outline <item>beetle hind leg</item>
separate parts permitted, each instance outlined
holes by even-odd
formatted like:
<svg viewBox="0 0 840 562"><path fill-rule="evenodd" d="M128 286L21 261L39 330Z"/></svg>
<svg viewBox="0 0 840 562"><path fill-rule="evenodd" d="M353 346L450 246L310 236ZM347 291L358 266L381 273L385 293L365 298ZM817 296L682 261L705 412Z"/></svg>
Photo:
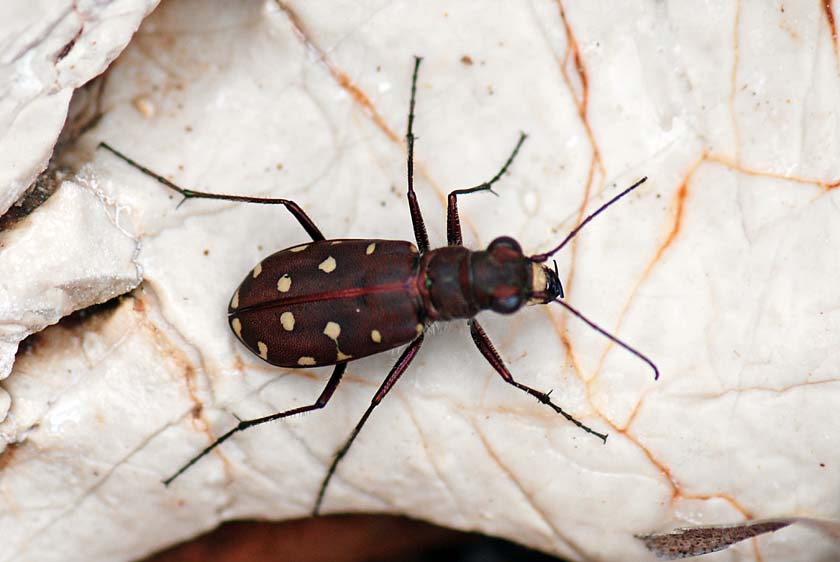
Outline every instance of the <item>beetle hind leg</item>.
<svg viewBox="0 0 840 562"><path fill-rule="evenodd" d="M563 416L569 421L587 433L599 438L605 443L608 436L592 429L576 419L550 400L549 394L537 390L516 381L505 365L486 333L475 319L469 321L471 335L476 345L481 353L506 382L536 398L540 402L547 405Z"/></svg>
<svg viewBox="0 0 840 562"><path fill-rule="evenodd" d="M273 421L290 416L307 412L322 408L326 405L340 382L346 369L347 363L341 363L336 365L334 370L326 386L316 401L312 404L280 412L264 417L247 420L240 420L238 424L218 438L179 469L171 476L163 481L164 485L168 486L179 476L201 459L236 433L257 425Z"/></svg>
<svg viewBox="0 0 840 562"><path fill-rule="evenodd" d="M146 175L155 179L160 183L182 195L183 197L182 203L188 199L210 199L273 205L283 205L288 210L314 241L325 240L324 236L312 220L295 201L279 198L265 198L237 195L231 195L203 192L182 188L171 181L140 164L104 142L100 142L98 146L107 150L117 157Z"/></svg>
<svg viewBox="0 0 840 562"><path fill-rule="evenodd" d="M429 250L429 240L423 217L416 196L413 183L414 157L414 144L415 138L413 132L414 112L416 93L416 88L419 69L422 59L423 58L415 56L415 63L412 78L409 112L406 137L407 151L407 182L408 190L407 194L409 205L409 209L416 241L420 252L423 253Z"/></svg>

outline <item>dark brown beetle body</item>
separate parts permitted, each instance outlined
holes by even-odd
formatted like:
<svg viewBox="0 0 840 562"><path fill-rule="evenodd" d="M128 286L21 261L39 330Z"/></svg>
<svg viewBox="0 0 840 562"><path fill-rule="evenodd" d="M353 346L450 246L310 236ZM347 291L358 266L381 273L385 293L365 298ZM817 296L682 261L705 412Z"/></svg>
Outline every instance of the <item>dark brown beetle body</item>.
<svg viewBox="0 0 840 562"><path fill-rule="evenodd" d="M339 384L350 361L405 345L404 350L384 379L363 416L334 457L321 484L312 512L317 514L332 475L370 415L410 365L424 341L424 328L434 322L466 318L475 347L507 384L529 394L588 433L606 441L607 435L587 427L551 400L550 394L516 381L475 316L484 309L509 315L527 304L557 303L599 332L649 364L658 378L658 369L648 358L603 330L562 300L564 295L558 273L543 264L561 249L593 218L643 183L646 177L621 192L583 220L559 245L547 252L525 257L519 244L512 238L500 237L491 242L486 250L473 251L463 247L457 196L490 190L509 168L526 137L523 132L505 164L493 178L474 187L449 192L447 210L447 246L432 250L413 186L414 104L420 58L415 58L406 141L408 150L408 204L417 245L402 240L328 239L298 204L291 200L192 191L181 188L102 142L100 146L187 198L202 198L284 206L313 240L278 252L262 260L246 277L229 301L228 320L234 333L247 348L267 362L282 367L313 367L334 365L332 374L315 402L262 417L240 421L163 482L168 484L231 436L250 427L325 407Z"/></svg>
<svg viewBox="0 0 840 562"><path fill-rule="evenodd" d="M491 243L487 251L472 251L460 246L451 246L428 251L422 257L414 244L406 241L345 239L311 242L280 251L263 260L245 278L232 297L228 311L231 328L246 347L267 362L280 367L326 366L364 357L409 343L419 335L427 324L434 321L470 318L485 308L504 313L513 313L537 294L540 303L558 297L560 284L554 272L530 261L512 238L500 238Z"/></svg>
<svg viewBox="0 0 840 562"><path fill-rule="evenodd" d="M247 275L231 300L228 312L231 327L246 347L271 364L284 367L322 366L363 357L409 343L422 330L426 317L421 308L417 282L419 253L415 245L407 241L365 240L326 240L299 245L276 253L266 258Z"/></svg>

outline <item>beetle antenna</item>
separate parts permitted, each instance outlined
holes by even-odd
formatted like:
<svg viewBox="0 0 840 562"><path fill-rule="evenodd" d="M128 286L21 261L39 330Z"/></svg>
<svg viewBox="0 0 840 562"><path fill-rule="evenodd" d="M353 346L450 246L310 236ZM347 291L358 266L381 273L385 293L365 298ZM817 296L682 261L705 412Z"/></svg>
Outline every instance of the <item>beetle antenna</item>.
<svg viewBox="0 0 840 562"><path fill-rule="evenodd" d="M594 212L585 218L577 227L572 230L562 242L551 251L531 256L531 260L537 262L544 262L552 255L560 250L572 239L594 218L610 206L645 182L648 178L644 177L617 195L604 204Z"/></svg>
<svg viewBox="0 0 840 562"><path fill-rule="evenodd" d="M592 328L615 343L639 358L646 363L653 369L656 381L659 377L659 371L655 364L646 356L629 345L625 343L613 335L609 333L587 318L574 308L562 300L559 299L552 301L561 305Z"/></svg>

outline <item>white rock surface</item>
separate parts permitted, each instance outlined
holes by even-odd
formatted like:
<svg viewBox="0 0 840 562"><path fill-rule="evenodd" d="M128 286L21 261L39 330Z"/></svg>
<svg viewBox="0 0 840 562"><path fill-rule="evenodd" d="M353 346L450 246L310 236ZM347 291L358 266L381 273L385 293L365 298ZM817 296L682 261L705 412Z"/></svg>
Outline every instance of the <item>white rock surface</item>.
<svg viewBox="0 0 840 562"><path fill-rule="evenodd" d="M157 4L158 0L11 0L0 3L0 214L6 211L23 193L46 167L66 117L70 99L74 90L102 72L125 46L142 19Z"/></svg>
<svg viewBox="0 0 840 562"><path fill-rule="evenodd" d="M301 228L281 209L196 200L182 206L164 187L94 146L102 139L186 187L296 199L329 236L411 238L404 193L404 132L412 54L424 54L417 102L418 195L434 242L445 240L444 195L450 188L472 186L493 176L523 129L531 135L495 197L478 195L461 199L466 244L480 248L500 233L514 235L532 253L550 248L588 211L643 174L651 178L642 190L598 218L559 259L569 302L654 358L663 374L655 384L647 367L559 309L531 308L509 318L483 314L482 321L516 376L539 389L555 389L551 397L593 428L611 433L606 447L503 382L480 357L461 322L435 328L410 370L370 420L327 493L323 511L386 511L503 536L576 560L653 560L635 535L691 525L793 516L840 519L836 405L840 399L839 210L840 86L837 38L823 4L625 2L607 10L592 3L290 3L177 0L165 3L145 23L107 78L101 122L77 143L74 155L109 205L125 210L117 223L143 243L136 260L146 281L131 299L83 324L53 328L37 338L4 383L12 408L0 430L9 445L1 461L0 560L129 560L235 517L295 518L309 512L325 468L397 356L393 353L356 361L325 411L241 433L165 489L159 481L236 421L309 403L318 395L329 373L281 370L264 365L234 341L223 314L231 293L251 267L270 252L306 240ZM833 561L838 547L807 529L792 527L706 557L719 561Z"/></svg>
<svg viewBox="0 0 840 562"><path fill-rule="evenodd" d="M102 302L131 290L141 282L142 275L135 260L139 247L138 241L119 224L119 210L101 200L94 191L93 180L81 176L76 182L66 181L45 204L12 229L0 233L0 365L0 380L9 374L19 342L74 311Z"/></svg>

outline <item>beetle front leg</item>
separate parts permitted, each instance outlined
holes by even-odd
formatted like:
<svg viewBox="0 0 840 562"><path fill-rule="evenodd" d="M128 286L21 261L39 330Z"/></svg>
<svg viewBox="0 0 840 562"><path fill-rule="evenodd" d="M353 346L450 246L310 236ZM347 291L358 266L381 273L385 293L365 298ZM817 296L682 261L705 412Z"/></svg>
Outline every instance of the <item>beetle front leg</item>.
<svg viewBox="0 0 840 562"><path fill-rule="evenodd" d="M390 390L407 368L419 350L424 338L422 333L410 343L393 367L372 399L371 403L347 440L335 455L333 460L321 485L313 510L313 516L317 516L327 487L340 461L344 457L363 426L371 414L373 410Z"/></svg>
<svg viewBox="0 0 840 562"><path fill-rule="evenodd" d="M457 204L457 196L482 191L489 191L497 195L492 189L492 185L498 181L511 165L519 150L527 136L525 133L520 133L520 137L514 149L500 171L490 180L477 186L471 188L455 190L448 194L447 233L448 245L453 246L458 246L462 245L462 235L459 214Z"/></svg>
<svg viewBox="0 0 840 562"><path fill-rule="evenodd" d="M551 401L549 394L541 392L516 381L505 365L489 338L480 325L475 319L470 319L469 323L471 335L476 345L481 353L506 382L530 394L542 403L547 405L581 429L599 438L606 444L607 435L596 431L583 424Z"/></svg>
<svg viewBox="0 0 840 562"><path fill-rule="evenodd" d="M164 177L156 173L123 154L104 142L100 142L98 146L107 150L133 167L182 195L184 199L199 198L276 205L284 205L314 241L325 240L324 236L312 220L298 204L291 200L276 198L263 198L247 196L219 194L191 190L180 187Z"/></svg>
<svg viewBox="0 0 840 562"><path fill-rule="evenodd" d="M338 363L335 368L326 386L314 404L292 409L259 418L248 420L242 420L233 428L225 433L188 462L170 477L163 481L164 485L168 486L180 475L206 455L229 438L234 434L254 426L273 421L290 416L322 408L326 405L340 382L347 367L347 363Z"/></svg>

